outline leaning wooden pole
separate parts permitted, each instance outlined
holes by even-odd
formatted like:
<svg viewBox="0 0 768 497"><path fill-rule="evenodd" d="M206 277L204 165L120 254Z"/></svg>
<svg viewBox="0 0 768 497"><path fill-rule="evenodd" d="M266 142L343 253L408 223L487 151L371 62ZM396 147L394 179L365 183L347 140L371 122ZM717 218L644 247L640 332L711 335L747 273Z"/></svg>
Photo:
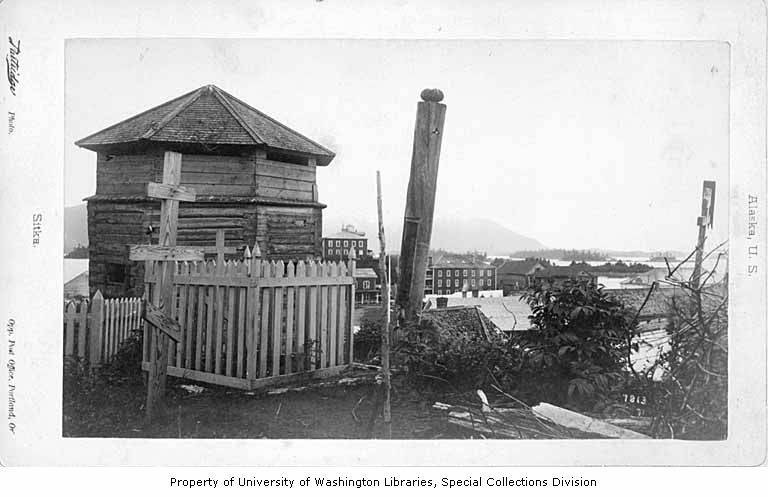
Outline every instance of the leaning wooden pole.
<svg viewBox="0 0 768 497"><path fill-rule="evenodd" d="M424 293L426 272L431 238L439 160L446 106L440 103L444 94L438 89L427 90L421 92L422 101L418 103L410 175L407 193L400 258L400 271L398 297L398 304L405 314L405 320L414 320L421 310Z"/></svg>
<svg viewBox="0 0 768 497"><path fill-rule="evenodd" d="M694 268L691 280L691 286L695 289L699 289L702 271L704 248L707 227L713 227L714 205L715 185L715 181L704 181L703 185L701 207L701 215L697 218L698 232Z"/></svg>
<svg viewBox="0 0 768 497"><path fill-rule="evenodd" d="M382 370L384 382L384 394L383 417L385 425L385 432L388 439L392 437L391 424L391 387L390 364L390 306L389 283L386 260L386 248L383 218L382 199L380 172L376 172L377 189L378 233L380 248L379 267L380 271L381 291L381 298L384 310L384 321L382 330L381 347Z"/></svg>

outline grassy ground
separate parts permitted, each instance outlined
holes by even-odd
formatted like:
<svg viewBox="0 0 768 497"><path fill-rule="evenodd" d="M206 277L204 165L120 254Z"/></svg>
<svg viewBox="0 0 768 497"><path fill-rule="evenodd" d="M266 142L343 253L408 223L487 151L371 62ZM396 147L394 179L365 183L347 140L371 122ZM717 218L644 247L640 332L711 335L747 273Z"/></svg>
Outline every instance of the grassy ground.
<svg viewBox="0 0 768 497"><path fill-rule="evenodd" d="M83 394L65 395L64 404L63 435L72 437L207 438L278 438L343 439L382 438L384 434L383 422L379 416L371 430L370 419L376 402L370 373L367 378L357 377L358 383L350 385L317 386L300 391L290 391L275 395L264 392L251 394L242 391L205 385L200 393L187 392L182 386L193 383L172 378L168 380L165 415L151 424L145 424L143 407L146 390L142 381L128 381L96 385ZM402 439L469 438L471 434L448 424L445 413L432 408L432 401L410 392L398 389L392 402L393 437Z"/></svg>

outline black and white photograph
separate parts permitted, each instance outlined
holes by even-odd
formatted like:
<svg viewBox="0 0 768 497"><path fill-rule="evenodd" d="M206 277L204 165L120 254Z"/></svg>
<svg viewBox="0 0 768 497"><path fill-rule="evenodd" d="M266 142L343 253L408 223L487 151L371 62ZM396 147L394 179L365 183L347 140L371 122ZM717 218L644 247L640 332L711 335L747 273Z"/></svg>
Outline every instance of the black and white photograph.
<svg viewBox="0 0 768 497"><path fill-rule="evenodd" d="M142 40L74 40L67 44L65 186L63 432L64 437L518 439L602 438L727 439L728 303L728 51L723 43L579 42L208 40Z"/></svg>
<svg viewBox="0 0 768 497"><path fill-rule="evenodd" d="M7 65L0 87L0 197L3 269L0 404L0 465L145 468L135 476L91 478L62 470L57 478L28 478L9 495L72 485L90 491L140 492L202 490L291 491L349 493L377 486L405 492L591 491L613 493L739 491L709 467L764 466L768 452L765 203L768 130L768 14L760 1L482 1L472 5L454 1L210 0L116 3L0 0L0 49Z"/></svg>

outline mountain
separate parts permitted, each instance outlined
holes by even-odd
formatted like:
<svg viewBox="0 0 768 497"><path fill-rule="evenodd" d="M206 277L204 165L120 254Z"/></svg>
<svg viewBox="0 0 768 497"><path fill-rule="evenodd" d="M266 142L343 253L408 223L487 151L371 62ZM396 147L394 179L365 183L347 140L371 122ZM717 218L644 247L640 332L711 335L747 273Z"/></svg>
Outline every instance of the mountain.
<svg viewBox="0 0 768 497"><path fill-rule="evenodd" d="M535 239L521 235L492 220L475 218L475 219L437 219L433 226L431 249L441 249L453 252L482 251L486 252L490 255L507 255L518 250L534 250L546 247ZM377 227L375 223L366 220L356 219L330 219L324 219L324 236L338 232L342 224L353 224L357 230L366 232L369 242L369 248L378 253ZM394 253L399 252L402 238L402 225L396 227L390 226L385 226L388 252Z"/></svg>
<svg viewBox="0 0 768 497"><path fill-rule="evenodd" d="M491 255L507 255L515 251L542 249L546 247L535 239L521 235L491 220L485 219L437 219L433 227L431 248L456 252L483 251ZM88 246L87 214L86 203L64 208L64 248L66 253L78 245ZM349 223L354 224L357 229L367 233L369 241L369 247L378 253L377 227L375 223L365 220L346 219L340 220L324 219L323 236L338 232L342 224ZM399 252L402 235L402 225L395 227L386 226L388 251L392 253Z"/></svg>
<svg viewBox="0 0 768 497"><path fill-rule="evenodd" d="M87 211L87 205L84 203L75 206L65 207L64 212L64 251L67 252L79 245L88 246Z"/></svg>

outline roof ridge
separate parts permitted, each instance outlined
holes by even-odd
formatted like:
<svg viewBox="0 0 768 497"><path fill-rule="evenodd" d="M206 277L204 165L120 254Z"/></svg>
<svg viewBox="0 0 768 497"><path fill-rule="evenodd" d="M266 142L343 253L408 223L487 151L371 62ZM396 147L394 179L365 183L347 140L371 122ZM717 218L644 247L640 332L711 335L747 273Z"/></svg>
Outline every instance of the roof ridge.
<svg viewBox="0 0 768 497"><path fill-rule="evenodd" d="M84 142L93 137L107 131L117 127L127 122L154 111L177 100L181 100L201 90L201 88L197 88L180 96L173 98L151 108L134 115L128 117L114 124L93 133L75 142L75 145L80 146Z"/></svg>
<svg viewBox="0 0 768 497"><path fill-rule="evenodd" d="M237 122L254 140L257 144L266 144L265 140L252 128L247 124L243 118L232 106L224 96L232 96L214 85L208 85L215 97Z"/></svg>
<svg viewBox="0 0 768 497"><path fill-rule="evenodd" d="M280 122L231 94L220 88L214 86L219 91L228 97L239 103L259 115L267 119L276 125L304 139L323 150L332 156L336 156L334 152L297 131Z"/></svg>

